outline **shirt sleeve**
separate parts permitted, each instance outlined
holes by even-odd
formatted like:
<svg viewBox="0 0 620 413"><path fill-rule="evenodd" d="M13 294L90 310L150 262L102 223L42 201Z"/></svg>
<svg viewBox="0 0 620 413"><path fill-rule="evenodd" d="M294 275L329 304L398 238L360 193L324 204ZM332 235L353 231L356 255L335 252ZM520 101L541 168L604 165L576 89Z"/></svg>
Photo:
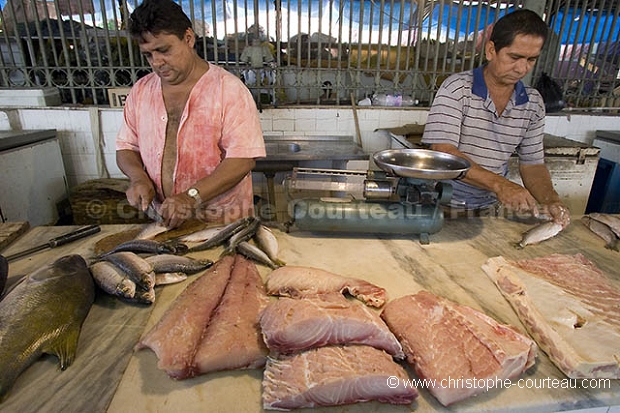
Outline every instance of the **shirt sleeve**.
<svg viewBox="0 0 620 413"><path fill-rule="evenodd" d="M443 82L436 95L428 115L423 135L422 142L426 144L451 144L458 148L459 147L461 132L461 125L464 117L465 97L466 88L462 81L456 76L451 76Z"/></svg>
<svg viewBox="0 0 620 413"><path fill-rule="evenodd" d="M135 96L140 85L135 85L132 89L127 97L123 111L123 120L116 138L116 150L126 150L139 151L138 135L136 127L136 119L135 115L136 111L135 106Z"/></svg>

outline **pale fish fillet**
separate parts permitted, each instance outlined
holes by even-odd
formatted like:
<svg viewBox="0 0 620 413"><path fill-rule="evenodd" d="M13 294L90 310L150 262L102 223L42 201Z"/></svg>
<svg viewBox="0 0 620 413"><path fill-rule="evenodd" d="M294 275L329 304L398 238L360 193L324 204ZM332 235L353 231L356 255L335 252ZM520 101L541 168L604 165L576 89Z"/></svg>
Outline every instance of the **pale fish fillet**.
<svg viewBox="0 0 620 413"><path fill-rule="evenodd" d="M218 226L214 227L210 227L188 234L178 239L182 242L202 242L207 240L211 238L222 230L225 226Z"/></svg>
<svg viewBox="0 0 620 413"><path fill-rule="evenodd" d="M525 232L522 236L521 240L517 246L522 248L528 245L536 244L549 239L555 236L563 230L562 225L550 221L538 225Z"/></svg>
<svg viewBox="0 0 620 413"><path fill-rule="evenodd" d="M158 235L169 230L167 227L157 222L146 225L134 239L148 239L146 240L154 239Z"/></svg>
<svg viewBox="0 0 620 413"><path fill-rule="evenodd" d="M434 380L438 385L428 387L429 392L443 405L447 406L485 391L485 387L471 386L440 386L441 380L455 378L483 380L511 379L519 376L535 363L537 347L534 341L519 333L509 326L500 324L490 317L469 307L460 305L426 291L422 291L414 295L405 296L388 303L382 313L382 317L402 344L407 360L411 364L419 378Z"/></svg>
<svg viewBox="0 0 620 413"><path fill-rule="evenodd" d="M255 264L240 255L236 255L231 276L219 306L211 319L195 355L194 363L194 370L199 374L223 370L260 368L264 366L268 351L262 339L258 320L259 314L266 306L269 300L265 292L262 280Z"/></svg>
<svg viewBox="0 0 620 413"><path fill-rule="evenodd" d="M280 358L269 358L263 377L263 390L262 399L264 409L289 410L299 408L310 408L322 406L334 406L374 400L385 403L408 405L412 403L419 394L415 388L402 384L404 380L410 380L405 370L386 353L370 346L353 345L349 346L328 346L307 351L291 356L280 356ZM399 385L392 388L386 384L389 377L394 377Z"/></svg>
<svg viewBox="0 0 620 413"><path fill-rule="evenodd" d="M206 327L221 299L230 278L235 257L227 256L218 261L200 277L187 286L183 292L174 300L159 321L140 341L136 346L136 349L149 348L155 352L158 358L158 368L166 371L170 377L181 379L193 376L196 373L192 369L195 354Z"/></svg>
<svg viewBox="0 0 620 413"><path fill-rule="evenodd" d="M511 305L529 332L558 368L571 378L620 378L620 289L611 283L607 276L583 255L554 254L546 257L514 262L500 257L490 258L482 268Z"/></svg>
<svg viewBox="0 0 620 413"><path fill-rule="evenodd" d="M338 293L332 293L306 297L302 299L281 298L270 303L261 314L260 323L264 340L270 350L281 353L293 353L318 347L337 344L366 344L385 351L394 357L402 359L404 355L401 345L378 314L358 301L348 299Z"/></svg>
<svg viewBox="0 0 620 413"><path fill-rule="evenodd" d="M341 276L318 268L295 266L285 266L272 271L269 275L267 281L267 294L291 297L299 297L316 294L333 292L348 293L370 306L379 307L383 306L387 299L387 295L385 289L363 280Z"/></svg>

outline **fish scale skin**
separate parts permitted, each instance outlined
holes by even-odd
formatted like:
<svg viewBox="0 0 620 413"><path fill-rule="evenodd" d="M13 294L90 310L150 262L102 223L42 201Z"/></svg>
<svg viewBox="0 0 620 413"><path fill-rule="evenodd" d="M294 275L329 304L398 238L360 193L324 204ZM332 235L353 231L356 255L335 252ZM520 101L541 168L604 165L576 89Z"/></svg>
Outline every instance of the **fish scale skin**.
<svg viewBox="0 0 620 413"><path fill-rule="evenodd" d="M51 264L40 268L31 274L5 297L0 303L0 372L0 400L4 399L15 381L22 372L45 353L56 355L59 359L59 365L63 370L69 366L74 359L81 326L90 309L95 297L95 287L86 263L80 255L72 255L63 257Z"/></svg>

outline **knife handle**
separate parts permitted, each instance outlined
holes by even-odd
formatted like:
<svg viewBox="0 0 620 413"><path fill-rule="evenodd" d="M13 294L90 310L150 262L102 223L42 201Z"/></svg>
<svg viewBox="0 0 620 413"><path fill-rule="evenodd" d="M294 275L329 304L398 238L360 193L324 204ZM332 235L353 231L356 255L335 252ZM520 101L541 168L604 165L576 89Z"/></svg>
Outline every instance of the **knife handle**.
<svg viewBox="0 0 620 413"><path fill-rule="evenodd" d="M92 225L90 226L84 227L77 230L55 238L49 239L48 244L49 248L54 248L94 234L100 232L101 230L100 226L96 225Z"/></svg>

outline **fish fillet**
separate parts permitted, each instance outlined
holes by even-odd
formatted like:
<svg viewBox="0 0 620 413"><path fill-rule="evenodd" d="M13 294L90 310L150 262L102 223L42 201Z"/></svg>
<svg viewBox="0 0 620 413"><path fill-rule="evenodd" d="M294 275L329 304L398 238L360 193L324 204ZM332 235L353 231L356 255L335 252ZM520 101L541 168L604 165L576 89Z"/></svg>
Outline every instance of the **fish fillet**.
<svg viewBox="0 0 620 413"><path fill-rule="evenodd" d="M158 368L166 371L170 377L181 379L196 375L192 368L197 348L214 311L219 304L230 278L234 260L234 256L226 256L219 260L203 275L190 284L173 302L156 325L137 344L136 349L149 348L155 352L158 358Z"/></svg>
<svg viewBox="0 0 620 413"><path fill-rule="evenodd" d="M341 276L324 270L310 267L292 266L285 266L272 271L269 275L267 281L267 293L273 295L277 295L289 297L300 297L308 295L333 292L348 293L367 304L376 307L381 307L386 302L387 298L385 289L363 280Z"/></svg>
<svg viewBox="0 0 620 413"><path fill-rule="evenodd" d="M482 267L511 305L529 332L558 368L571 378L620 378L620 301L620 289L613 285L604 273L582 255L553 254L545 257L514 262L500 257L491 258Z"/></svg>
<svg viewBox="0 0 620 413"><path fill-rule="evenodd" d="M349 300L340 294L333 293L313 296L300 299L282 298L270 303L261 314L260 323L264 340L270 350L282 353L293 353L327 345L342 344L366 344L385 351L394 357L403 359L404 355L401 345L377 313L357 301Z"/></svg>
<svg viewBox="0 0 620 413"><path fill-rule="evenodd" d="M420 378L434 380L435 386L429 385L428 390L442 405L447 406L475 395L487 389L483 386L450 385L445 384L451 379L476 380L496 380L511 379L517 377L535 363L536 345L532 340L509 327L498 323L493 319L471 308L457 304L426 291L422 291L414 295L405 296L388 303L383 311L382 316L401 343L408 360Z"/></svg>
<svg viewBox="0 0 620 413"><path fill-rule="evenodd" d="M399 365L385 352L369 346L354 345L352 346L331 346L314 349L294 355L268 359L263 378L263 389L262 400L264 409L287 410L306 407L333 406L374 400L385 403L410 405L418 395L417 390L411 386L405 386L404 381L409 379L404 369ZM387 384L390 377L395 377L396 386L391 387Z"/></svg>
<svg viewBox="0 0 620 413"><path fill-rule="evenodd" d="M260 311L267 305L268 301L262 280L255 264L240 255L236 255L232 273L230 279L218 308L213 316L199 345L193 364L197 375L215 371L248 368L258 368L264 366L268 352L260 334L260 328L258 319Z"/></svg>

